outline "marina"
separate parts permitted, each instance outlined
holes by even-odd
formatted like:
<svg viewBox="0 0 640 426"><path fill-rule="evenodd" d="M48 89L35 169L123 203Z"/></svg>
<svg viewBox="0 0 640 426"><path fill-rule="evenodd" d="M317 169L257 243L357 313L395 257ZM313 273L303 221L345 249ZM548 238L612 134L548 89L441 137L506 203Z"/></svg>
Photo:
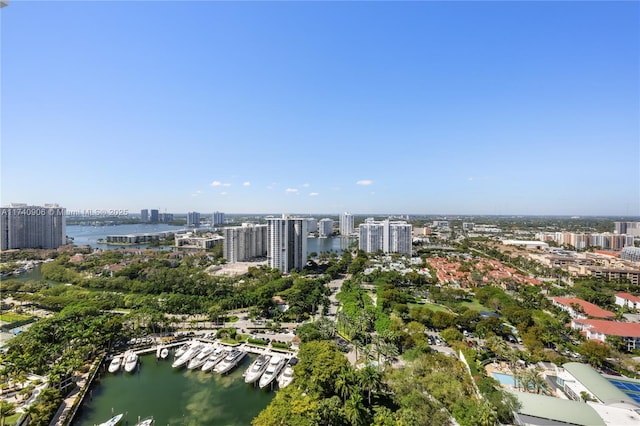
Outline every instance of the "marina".
<svg viewBox="0 0 640 426"><path fill-rule="evenodd" d="M234 346L226 345L220 342L201 339L191 339L117 353L104 361L103 368L104 373L94 382L71 425L90 426L105 424L122 413L118 424L141 425L191 425L196 426L219 425L247 425L271 400L275 394L279 376L263 389L259 389L257 382L262 374L258 375L253 383L245 384L245 375L259 355L269 359L278 358L290 363L296 359L293 352L284 353L245 344ZM200 345L213 348L200 368L172 368L176 353L181 350L183 356L189 349ZM119 358L121 367L118 371L124 371L125 360L133 354L137 356L136 368L130 373L113 374L109 369L114 359ZM233 352L232 361L222 368L223 373L214 372L213 368L227 358ZM165 348L168 354L165 360L157 357ZM153 423L144 421L153 418Z"/></svg>

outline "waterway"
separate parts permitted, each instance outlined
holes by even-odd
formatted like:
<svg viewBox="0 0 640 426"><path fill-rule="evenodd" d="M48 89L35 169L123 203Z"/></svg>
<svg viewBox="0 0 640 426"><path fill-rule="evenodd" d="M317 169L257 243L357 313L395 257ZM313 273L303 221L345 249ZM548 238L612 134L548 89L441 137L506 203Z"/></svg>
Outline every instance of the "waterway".
<svg viewBox="0 0 640 426"><path fill-rule="evenodd" d="M222 376L216 373L196 371L183 369L177 370L171 367L173 357L163 361L157 361L154 353L140 356L139 369L134 375L122 372L115 374L105 373L94 384L91 390L72 425L77 426L92 426L100 423L119 413L125 413L125 418L122 424L132 426L140 419L153 416L157 426L173 425L196 426L220 425L235 426L246 426L251 424L251 420L270 403L276 391L262 390L244 382L242 374L256 356L247 356L240 365L229 374Z"/></svg>
<svg viewBox="0 0 640 426"><path fill-rule="evenodd" d="M125 225L99 226L91 226L71 225L66 227L66 232L69 237L74 237L74 245L89 245L94 248L109 249L113 249L123 247L119 245L113 245L101 244L97 242L100 239L106 239L106 235L122 235L144 233L150 233L168 231L176 231L185 228L164 224L129 224ZM334 253L339 256L345 250L357 239L353 237L329 237L327 238L308 238L307 243L307 254L314 253L319 254L323 252L330 253ZM136 245L135 247L147 248L145 245Z"/></svg>

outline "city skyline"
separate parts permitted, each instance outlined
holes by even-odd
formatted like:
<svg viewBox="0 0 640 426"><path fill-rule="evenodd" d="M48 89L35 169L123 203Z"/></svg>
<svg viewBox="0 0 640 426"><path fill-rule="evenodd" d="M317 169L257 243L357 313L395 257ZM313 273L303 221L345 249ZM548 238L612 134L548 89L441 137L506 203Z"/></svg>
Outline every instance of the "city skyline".
<svg viewBox="0 0 640 426"><path fill-rule="evenodd" d="M14 2L1 9L2 111L1 201L41 205L55 201L69 210L127 210L136 216L143 208L176 213L196 212L321 214L325 212L361 214L635 216L640 215L640 35L638 2L301 2L238 3L216 2Z"/></svg>

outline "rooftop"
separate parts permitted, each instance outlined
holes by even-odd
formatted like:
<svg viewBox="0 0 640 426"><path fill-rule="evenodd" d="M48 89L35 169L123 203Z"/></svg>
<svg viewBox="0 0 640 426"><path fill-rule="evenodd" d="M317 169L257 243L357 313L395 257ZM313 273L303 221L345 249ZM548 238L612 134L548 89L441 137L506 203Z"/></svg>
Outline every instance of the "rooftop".
<svg viewBox="0 0 640 426"><path fill-rule="evenodd" d="M587 301L580 299L576 298L558 297L551 298L558 303L563 305L567 307L572 307L573 304L579 305L582 309L585 314L592 317L601 318L615 318L615 313L605 310Z"/></svg>
<svg viewBox="0 0 640 426"><path fill-rule="evenodd" d="M607 405L618 406L632 406L640 408L636 402L626 394L617 388L590 366L586 364L573 362L563 364L563 368L579 381L598 399Z"/></svg>
<svg viewBox="0 0 640 426"><path fill-rule="evenodd" d="M590 326L590 331L601 333L605 335L611 335L623 337L631 337L640 338L640 323L630 323L593 319L574 319L573 322Z"/></svg>
<svg viewBox="0 0 640 426"><path fill-rule="evenodd" d="M508 390L506 391L517 397L521 405L517 412L518 414L542 419L552 420L554 423L534 423L537 424L558 424L556 422L560 422L572 425L589 426L605 426L605 423L595 410L587 404L576 401L562 399L538 394Z"/></svg>

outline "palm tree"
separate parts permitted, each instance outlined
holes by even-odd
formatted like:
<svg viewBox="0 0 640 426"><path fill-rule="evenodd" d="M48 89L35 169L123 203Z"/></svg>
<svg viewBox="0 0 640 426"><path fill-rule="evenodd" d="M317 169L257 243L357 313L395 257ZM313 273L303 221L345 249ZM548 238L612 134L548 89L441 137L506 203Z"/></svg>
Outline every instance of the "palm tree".
<svg viewBox="0 0 640 426"><path fill-rule="evenodd" d="M346 419L348 420L351 425L364 425L366 421L367 410L362 401L362 396L359 392L355 392L351 394L348 400L346 400L343 407Z"/></svg>
<svg viewBox="0 0 640 426"><path fill-rule="evenodd" d="M9 402L4 400L0 400L0 426L4 426L6 417L10 417L16 413L15 404Z"/></svg>
<svg viewBox="0 0 640 426"><path fill-rule="evenodd" d="M498 415L496 409L492 404L485 400L478 406L478 411L477 426L492 426L498 423Z"/></svg>
<svg viewBox="0 0 640 426"><path fill-rule="evenodd" d="M362 387L367 391L368 397L368 405L371 406L371 396L372 392L379 390L382 385L382 381L380 373L377 370L370 366L366 366L366 367L359 371L359 382Z"/></svg>
<svg viewBox="0 0 640 426"><path fill-rule="evenodd" d="M349 369L339 374L336 379L334 384L336 392L343 398L343 401L346 401L353 391L354 380L353 379L353 370Z"/></svg>

